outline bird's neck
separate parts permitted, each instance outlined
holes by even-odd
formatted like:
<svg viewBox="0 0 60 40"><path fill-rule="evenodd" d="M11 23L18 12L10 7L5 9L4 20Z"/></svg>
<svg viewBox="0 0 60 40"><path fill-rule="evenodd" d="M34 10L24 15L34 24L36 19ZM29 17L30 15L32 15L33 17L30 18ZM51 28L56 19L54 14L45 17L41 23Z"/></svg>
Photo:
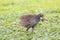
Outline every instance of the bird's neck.
<svg viewBox="0 0 60 40"><path fill-rule="evenodd" d="M40 16L37 15L36 18L39 22L40 20Z"/></svg>

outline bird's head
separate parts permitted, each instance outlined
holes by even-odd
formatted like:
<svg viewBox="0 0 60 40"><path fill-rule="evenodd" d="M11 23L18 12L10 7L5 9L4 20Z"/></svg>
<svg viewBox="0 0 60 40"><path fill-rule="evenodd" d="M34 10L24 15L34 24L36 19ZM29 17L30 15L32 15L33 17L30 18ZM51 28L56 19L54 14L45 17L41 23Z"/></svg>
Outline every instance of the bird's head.
<svg viewBox="0 0 60 40"><path fill-rule="evenodd" d="M41 13L37 15L40 17L40 20L44 21L44 14Z"/></svg>

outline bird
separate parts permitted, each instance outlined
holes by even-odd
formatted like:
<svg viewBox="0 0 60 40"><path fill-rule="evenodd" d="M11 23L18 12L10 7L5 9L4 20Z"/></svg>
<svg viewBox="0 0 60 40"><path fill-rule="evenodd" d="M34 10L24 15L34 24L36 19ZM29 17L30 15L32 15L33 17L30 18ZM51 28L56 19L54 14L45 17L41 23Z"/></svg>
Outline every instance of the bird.
<svg viewBox="0 0 60 40"><path fill-rule="evenodd" d="M31 27L32 29L32 33L34 33L34 28L39 22L41 19L43 22L44 18L44 14L40 13L41 14L30 14L22 15L19 19L19 25L23 26L27 28L26 31L28 31Z"/></svg>

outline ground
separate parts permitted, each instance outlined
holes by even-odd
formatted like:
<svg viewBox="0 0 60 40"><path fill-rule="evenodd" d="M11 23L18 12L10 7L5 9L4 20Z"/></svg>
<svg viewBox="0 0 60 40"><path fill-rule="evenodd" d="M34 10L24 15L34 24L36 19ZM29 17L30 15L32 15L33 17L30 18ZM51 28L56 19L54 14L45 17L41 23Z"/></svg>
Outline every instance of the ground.
<svg viewBox="0 0 60 40"><path fill-rule="evenodd" d="M60 0L0 0L0 40L60 40ZM36 13L34 14L44 13L45 17L43 17L47 20L44 20L42 23L42 21L38 24L36 25L35 30L35 34L32 34L31 32L31 28L27 33L23 32L21 31L23 31L27 28L24 27L19 25L18 22L20 16L26 14L33 14ZM41 22L41 26L40 24Z"/></svg>

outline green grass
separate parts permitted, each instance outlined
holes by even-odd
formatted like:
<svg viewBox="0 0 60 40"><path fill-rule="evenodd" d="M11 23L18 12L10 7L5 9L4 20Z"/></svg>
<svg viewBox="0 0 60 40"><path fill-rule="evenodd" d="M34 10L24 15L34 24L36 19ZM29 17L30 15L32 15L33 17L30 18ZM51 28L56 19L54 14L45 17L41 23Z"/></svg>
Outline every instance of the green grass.
<svg viewBox="0 0 60 40"><path fill-rule="evenodd" d="M0 0L0 40L60 40L60 0L32 0L34 1L30 0ZM42 21L40 22L41 24L42 25L38 24L36 25L35 30L35 34L32 34L31 32L31 28L28 33L22 32L23 31L26 29L27 28L25 28L21 26L19 26L18 21L20 16L26 14L34 14L35 13L39 14L41 12L45 14L45 17L46 21L45 19L43 23Z"/></svg>

